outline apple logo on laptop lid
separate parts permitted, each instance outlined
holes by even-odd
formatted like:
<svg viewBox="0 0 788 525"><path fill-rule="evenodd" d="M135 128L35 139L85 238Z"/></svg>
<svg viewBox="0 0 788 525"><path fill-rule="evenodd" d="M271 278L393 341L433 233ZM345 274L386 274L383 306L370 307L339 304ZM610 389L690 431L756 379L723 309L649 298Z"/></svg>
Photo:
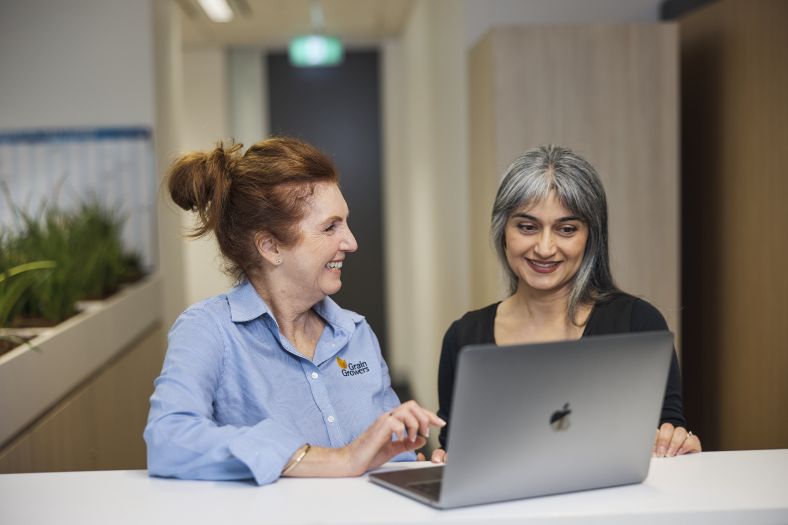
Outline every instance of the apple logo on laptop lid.
<svg viewBox="0 0 788 525"><path fill-rule="evenodd" d="M554 411L550 417L550 425L554 431L563 431L568 429L570 425L569 415L570 415L572 411L569 407L570 403L566 402L561 409Z"/></svg>

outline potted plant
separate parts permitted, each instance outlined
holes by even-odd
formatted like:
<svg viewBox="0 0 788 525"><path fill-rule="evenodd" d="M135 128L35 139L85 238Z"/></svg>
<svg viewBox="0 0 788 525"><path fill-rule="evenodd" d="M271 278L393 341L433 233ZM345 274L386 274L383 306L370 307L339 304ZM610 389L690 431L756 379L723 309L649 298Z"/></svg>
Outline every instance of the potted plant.
<svg viewBox="0 0 788 525"><path fill-rule="evenodd" d="M92 198L69 212L49 205L36 216L14 209L20 227L0 235L0 338L7 347L18 343L33 334L32 339L7 351L0 360L0 447L136 339L161 318L160 279L155 274L134 282L144 276L137 255L127 252L121 242L122 218ZM39 328L29 333L30 326Z"/></svg>
<svg viewBox="0 0 788 525"><path fill-rule="evenodd" d="M12 267L0 274L0 327L6 326L14 314L20 300L27 289L34 284L36 278L35 271L51 269L55 267L54 261L35 261ZM0 334L0 355L24 342L24 338L12 333Z"/></svg>

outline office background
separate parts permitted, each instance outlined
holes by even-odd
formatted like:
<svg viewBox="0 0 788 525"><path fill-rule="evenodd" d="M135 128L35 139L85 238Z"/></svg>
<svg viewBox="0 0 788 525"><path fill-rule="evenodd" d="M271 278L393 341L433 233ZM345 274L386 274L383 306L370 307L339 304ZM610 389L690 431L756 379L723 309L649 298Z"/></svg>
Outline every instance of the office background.
<svg viewBox="0 0 788 525"><path fill-rule="evenodd" d="M600 169L610 195L614 267L622 287L657 303L680 338L687 416L708 449L788 447L788 327L788 312L787 177L778 152L788 140L788 40L780 23L788 18L785 2L729 0L696 3L641 0L419 0L395 2L324 2L328 31L335 16L350 51L376 54L380 110L380 206L380 254L384 275L378 303L385 351L394 379L428 407L437 406L435 380L441 336L451 320L500 296L501 286L486 235L491 193L504 166L525 148L554 140L574 147ZM293 29L308 31L308 1L247 2L254 9L271 8L270 26L250 38L242 26L223 32L202 18L189 1L152 0L139 2L84 0L69 2L4 0L0 20L0 131L136 126L152 130L157 175L163 174L177 151L208 148L220 137L250 144L274 131L269 103L269 53L281 53L288 37L276 21L304 18ZM213 240L185 241L181 234L191 219L161 196L157 212L157 315L131 341L0 445L0 472L144 467L144 445L140 438L152 382L161 364L167 328L186 305L227 288ZM348 270L363 273L363 265L350 262ZM662 22L661 9L673 18Z"/></svg>

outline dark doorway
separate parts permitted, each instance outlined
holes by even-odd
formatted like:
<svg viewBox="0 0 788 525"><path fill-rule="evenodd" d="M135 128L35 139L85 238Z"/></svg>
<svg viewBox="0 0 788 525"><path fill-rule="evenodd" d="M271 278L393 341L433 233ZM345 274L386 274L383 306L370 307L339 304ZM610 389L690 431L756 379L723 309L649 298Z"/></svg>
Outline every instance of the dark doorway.
<svg viewBox="0 0 788 525"><path fill-rule="evenodd" d="M340 173L340 184L350 210L350 226L359 244L359 250L348 257L342 275L343 287L333 298L341 306L364 315L376 333L384 349L386 339L382 232L379 55L377 51L347 52L341 66L322 68L298 68L290 66L286 53L271 53L267 57L270 127L272 134L296 136L316 145L332 157Z"/></svg>

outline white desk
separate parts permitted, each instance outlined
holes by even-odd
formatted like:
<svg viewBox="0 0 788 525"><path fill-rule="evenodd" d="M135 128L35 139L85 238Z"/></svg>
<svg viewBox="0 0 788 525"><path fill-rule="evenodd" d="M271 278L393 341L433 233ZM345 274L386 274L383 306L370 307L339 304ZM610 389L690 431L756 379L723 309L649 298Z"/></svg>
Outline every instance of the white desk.
<svg viewBox="0 0 788 525"><path fill-rule="evenodd" d="M442 511L436 510L368 482L365 477L337 479L283 479L269 486L259 487L247 482L200 482L149 478L144 471L115 471L0 475L0 521L3 525L30 524L212 524L395 524L459 523L464 524L563 523L581 521L585 523L737 523L788 523L788 449L765 451L715 452L675 458L652 460L649 476L643 484Z"/></svg>

